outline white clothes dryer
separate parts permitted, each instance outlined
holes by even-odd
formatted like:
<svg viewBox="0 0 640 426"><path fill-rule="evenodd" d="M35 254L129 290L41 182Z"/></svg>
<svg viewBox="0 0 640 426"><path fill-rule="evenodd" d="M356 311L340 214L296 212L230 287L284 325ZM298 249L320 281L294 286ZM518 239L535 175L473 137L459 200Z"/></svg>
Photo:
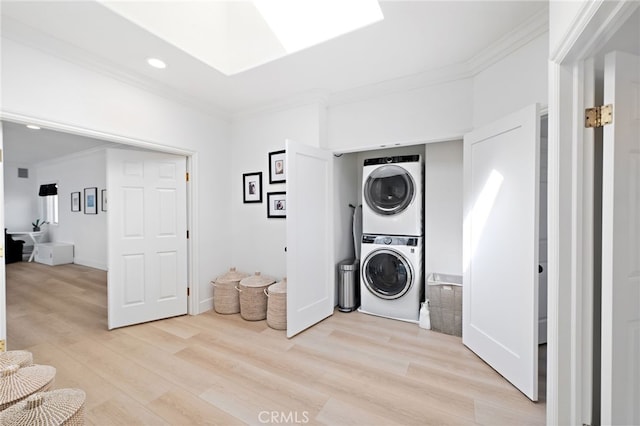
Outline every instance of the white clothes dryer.
<svg viewBox="0 0 640 426"><path fill-rule="evenodd" d="M385 235L423 236L423 164L419 155L399 156L365 159L363 170L363 233Z"/></svg>
<svg viewBox="0 0 640 426"><path fill-rule="evenodd" d="M364 234L362 239L361 254L361 286L360 290L361 300L360 312L408 322L418 322L420 305L424 298L423 257L423 237L379 235Z"/></svg>

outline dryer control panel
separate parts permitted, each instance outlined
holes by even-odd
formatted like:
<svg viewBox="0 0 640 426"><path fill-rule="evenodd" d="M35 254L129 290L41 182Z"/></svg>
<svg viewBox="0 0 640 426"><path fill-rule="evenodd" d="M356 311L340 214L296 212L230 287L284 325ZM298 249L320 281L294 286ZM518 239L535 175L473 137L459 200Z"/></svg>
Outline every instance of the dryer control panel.
<svg viewBox="0 0 640 426"><path fill-rule="evenodd" d="M394 236L382 235L364 234L362 238L362 243L365 244L391 245L414 246L414 247L418 245L418 237Z"/></svg>

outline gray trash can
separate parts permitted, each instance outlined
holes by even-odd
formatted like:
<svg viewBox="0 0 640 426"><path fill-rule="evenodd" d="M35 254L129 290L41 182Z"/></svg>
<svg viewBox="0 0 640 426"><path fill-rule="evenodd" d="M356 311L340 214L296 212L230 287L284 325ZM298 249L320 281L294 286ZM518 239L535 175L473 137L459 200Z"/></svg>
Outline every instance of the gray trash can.
<svg viewBox="0 0 640 426"><path fill-rule="evenodd" d="M338 301L338 309L343 312L350 312L358 308L360 304L359 266L359 259L350 259L348 260L344 260L339 263Z"/></svg>

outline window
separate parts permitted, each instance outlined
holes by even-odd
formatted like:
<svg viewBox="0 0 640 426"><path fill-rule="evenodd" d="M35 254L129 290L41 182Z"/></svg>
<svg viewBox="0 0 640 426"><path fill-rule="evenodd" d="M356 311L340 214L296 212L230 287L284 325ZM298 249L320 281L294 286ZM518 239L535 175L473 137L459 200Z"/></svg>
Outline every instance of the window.
<svg viewBox="0 0 640 426"><path fill-rule="evenodd" d="M40 186L39 195L41 198L41 208L43 219L46 222L50 224L58 224L58 202L57 183L52 183L50 184L45 184Z"/></svg>

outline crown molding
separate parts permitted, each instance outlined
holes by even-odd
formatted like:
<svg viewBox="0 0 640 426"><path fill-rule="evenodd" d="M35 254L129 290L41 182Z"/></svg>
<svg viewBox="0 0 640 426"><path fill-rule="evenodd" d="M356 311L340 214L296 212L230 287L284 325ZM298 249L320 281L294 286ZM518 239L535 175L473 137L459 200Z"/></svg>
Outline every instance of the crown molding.
<svg viewBox="0 0 640 426"><path fill-rule="evenodd" d="M329 106L335 106L368 100L373 98L387 96L397 93L414 90L464 79L471 78L514 52L523 46L548 32L549 24L548 8L545 9L534 15L520 26L502 37L490 46L479 53L466 62L384 81L353 89L332 93L329 98Z"/></svg>
<svg viewBox="0 0 640 426"><path fill-rule="evenodd" d="M549 31L549 12L548 7L534 15L518 27L505 35L470 59L467 63L473 75L477 74L503 59L525 45L536 39Z"/></svg>
<svg viewBox="0 0 640 426"><path fill-rule="evenodd" d="M369 85L333 93L329 96L329 106L332 107L340 105L363 101L370 99L387 96L403 92L420 89L427 87L465 79L473 76L467 64L461 63L423 72L382 81Z"/></svg>
<svg viewBox="0 0 640 426"><path fill-rule="evenodd" d="M278 101L250 108L244 109L232 115L232 121L242 120L261 115L270 114L310 105L318 105L321 107L327 107L329 103L329 94L328 90L316 89L282 99Z"/></svg>
<svg viewBox="0 0 640 426"><path fill-rule="evenodd" d="M213 115L227 121L232 117L229 111L183 93L166 85L155 82L140 74L130 71L125 71L113 63L88 51L44 33L39 30L7 16L3 16L1 37L31 48L91 71L98 73L152 94L180 104L189 108L198 110L208 115Z"/></svg>

